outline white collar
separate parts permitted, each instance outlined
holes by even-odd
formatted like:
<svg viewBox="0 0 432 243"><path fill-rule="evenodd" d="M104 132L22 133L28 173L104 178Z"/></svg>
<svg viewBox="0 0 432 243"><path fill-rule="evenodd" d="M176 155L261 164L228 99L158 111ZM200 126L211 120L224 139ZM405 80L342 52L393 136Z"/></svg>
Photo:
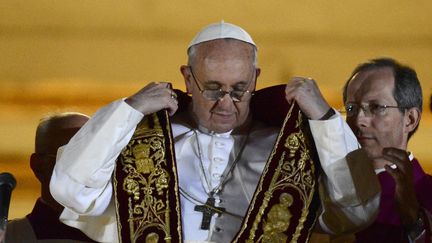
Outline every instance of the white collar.
<svg viewBox="0 0 432 243"><path fill-rule="evenodd" d="M199 124L198 129L199 133L210 135L215 135L217 137L222 137L226 138L231 136L230 135L233 130L227 131L229 132L221 133L217 133L213 131L211 131L208 129L200 125Z"/></svg>

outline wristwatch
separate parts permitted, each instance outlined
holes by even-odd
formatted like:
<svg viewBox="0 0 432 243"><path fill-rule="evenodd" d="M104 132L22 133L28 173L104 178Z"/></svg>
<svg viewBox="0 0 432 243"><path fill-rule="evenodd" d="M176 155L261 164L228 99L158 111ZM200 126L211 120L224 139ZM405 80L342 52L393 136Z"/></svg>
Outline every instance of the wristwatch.
<svg viewBox="0 0 432 243"><path fill-rule="evenodd" d="M407 225L404 227L411 241L413 241L417 239L423 232L425 229L425 223L424 212L421 208L418 213L417 219L416 219L414 223Z"/></svg>

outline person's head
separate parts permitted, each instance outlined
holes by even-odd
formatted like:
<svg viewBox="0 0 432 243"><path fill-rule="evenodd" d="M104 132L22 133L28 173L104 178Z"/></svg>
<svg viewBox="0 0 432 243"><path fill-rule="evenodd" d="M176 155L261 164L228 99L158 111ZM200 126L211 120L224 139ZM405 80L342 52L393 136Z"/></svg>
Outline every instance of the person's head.
<svg viewBox="0 0 432 243"><path fill-rule="evenodd" d="M344 86L343 95L343 99L347 113L347 122L357 137L360 143L368 153L371 158L379 161L383 147L394 147L406 150L408 141L416 130L420 121L422 110L422 90L415 70L407 66L401 64L390 58L378 58L362 64L356 67L351 76Z"/></svg>
<svg viewBox="0 0 432 243"><path fill-rule="evenodd" d="M255 89L256 80L260 73L260 69L257 66L257 49L252 39L246 31L239 27L228 23L221 22L221 23L209 25L198 33L192 41L188 49L188 65L181 66L181 71L184 77L188 93L192 95L192 111L194 118L199 125L211 131L221 133L229 131L242 125L248 119L250 99Z"/></svg>
<svg viewBox="0 0 432 243"><path fill-rule="evenodd" d="M64 113L52 114L41 119L36 131L35 144L35 151L31 156L30 161L30 165L35 175L41 183L42 189L42 199L52 207L57 210L61 210L62 208L52 197L49 191L49 184L50 180L56 160L56 156L58 148L68 143L75 133L88 121L89 117L81 113L69 112Z"/></svg>

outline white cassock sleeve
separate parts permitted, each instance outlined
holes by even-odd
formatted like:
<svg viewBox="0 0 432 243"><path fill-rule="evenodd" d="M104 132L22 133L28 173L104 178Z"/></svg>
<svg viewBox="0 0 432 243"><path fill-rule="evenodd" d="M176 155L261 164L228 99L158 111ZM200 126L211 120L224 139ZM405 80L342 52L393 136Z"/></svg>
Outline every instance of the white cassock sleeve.
<svg viewBox="0 0 432 243"><path fill-rule="evenodd" d="M138 123L143 118L143 114L134 109L122 100L118 100L99 110L77 133L68 144L59 150L56 163L50 183L50 190L53 197L65 207L59 219L66 224L81 230L94 240L102 242L117 242L117 232L114 206L111 199L113 194L111 181L116 159L121 151L129 142Z"/></svg>
<svg viewBox="0 0 432 243"><path fill-rule="evenodd" d="M338 112L329 120L309 120L311 130L321 164L322 172L320 179L320 195L322 206L322 211L318 220L322 229L328 233L333 234L350 233L360 229L373 222L378 212L379 206L380 190L380 186L372 165L364 151L360 147L355 136Z"/></svg>

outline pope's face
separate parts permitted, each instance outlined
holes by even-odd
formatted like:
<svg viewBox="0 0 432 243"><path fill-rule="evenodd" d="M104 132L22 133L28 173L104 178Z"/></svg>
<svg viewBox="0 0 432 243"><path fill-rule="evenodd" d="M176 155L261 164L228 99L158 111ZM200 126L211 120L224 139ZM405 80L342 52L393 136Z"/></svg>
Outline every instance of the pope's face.
<svg viewBox="0 0 432 243"><path fill-rule="evenodd" d="M185 66L182 67L182 72L184 76L188 93L192 94L192 109L194 117L200 126L202 126L210 131L221 133L229 131L243 124L249 113L250 95L244 100L238 102L234 102L231 97L227 94L218 100L210 100L204 97L200 90L208 89L215 90L220 89L227 92L235 90L248 91L252 92L255 88L255 83L256 79L259 74L259 70L253 65L254 59L253 47L245 42L234 40L226 40L222 39L202 43L197 46L194 60L190 62L191 67Z"/></svg>

